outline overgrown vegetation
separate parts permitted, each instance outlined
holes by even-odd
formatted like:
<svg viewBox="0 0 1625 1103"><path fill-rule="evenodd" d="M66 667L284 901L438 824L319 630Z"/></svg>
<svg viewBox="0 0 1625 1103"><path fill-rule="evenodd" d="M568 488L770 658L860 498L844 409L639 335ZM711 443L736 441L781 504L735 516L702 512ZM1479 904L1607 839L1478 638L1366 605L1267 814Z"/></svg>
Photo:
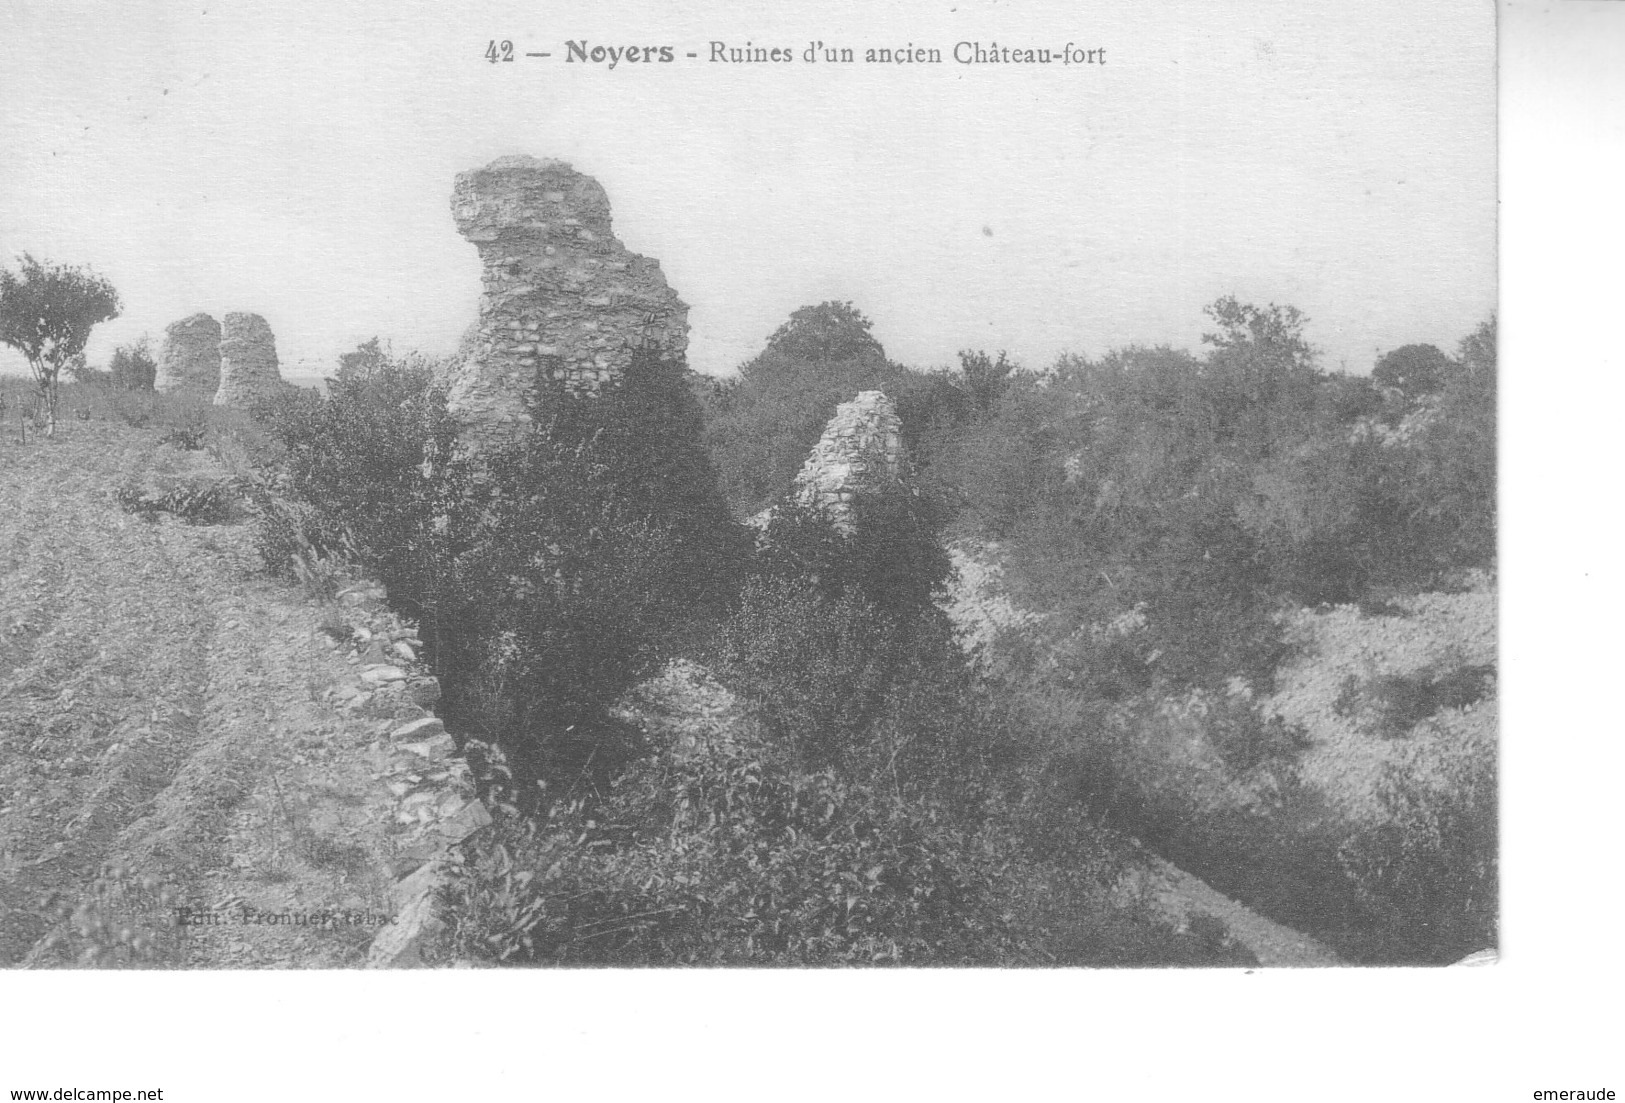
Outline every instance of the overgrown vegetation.
<svg viewBox="0 0 1625 1103"><path fill-rule="evenodd" d="M1054 731L1052 770L1098 811L1267 913L1329 937L1358 960L1441 960L1492 939L1493 893L1473 892L1473 922L1433 916L1450 892L1432 897L1375 877L1381 862L1339 860L1340 848L1421 848L1392 861L1413 870L1435 860L1455 870L1466 860L1459 836L1493 834L1493 807L1443 782L1388 801L1384 832L1338 812L1335 798L1296 778L1309 737L1264 709L1278 671L1292 656L1282 614L1293 607L1353 604L1379 614L1399 595L1459 588L1495 569L1495 335L1493 319L1463 340L1453 356L1417 344L1384 355L1369 378L1321 372L1298 311L1223 299L1212 304L1206 354L1131 345L1095 359L1065 355L1046 373L1030 373L984 352L962 352L960 370L920 376L884 362L858 312L821 307L822 331L846 324L848 361L819 360L814 349L769 349L711 395L713 450L736 509L750 512L784 489L833 406L870 386L898 396L906 434L938 499L953 505L952 535L997 546L1016 600L1050 615L1004 639L996 666L1007 694L1030 703L1020 724ZM1401 739L1437 711L1473 707L1485 691L1486 669L1469 664L1378 680L1361 691L1383 699L1369 710L1375 736ZM847 684L865 686L871 669L837 631L803 680L808 702L834 696L817 690L817 673L848 663ZM1421 949L1406 927L1457 932ZM1471 808L1423 829L1441 800ZM794 603L778 594L770 602L788 620ZM1479 847L1469 880L1488 877ZM776 625L760 637L765 648L781 637Z"/></svg>
<svg viewBox="0 0 1625 1103"><path fill-rule="evenodd" d="M1321 372L1297 310L1216 301L1205 354L1134 346L1031 373L1001 354L965 350L957 370L918 374L889 361L858 310L835 301L799 310L732 382L700 383L672 361L642 353L619 383L590 399L552 388L539 372L527 427L505 447L461 448L432 364L369 343L344 358L327 395L286 394L267 410L269 476L255 492L261 553L272 568L313 578L344 560L386 584L393 604L415 620L446 694L441 707L504 813L458 888L461 951L510 960L562 963L1125 962L1238 960L1211 930L1183 938L1108 900L1120 873L1110 831L1126 829L1235 897L1364 961L1444 961L1494 941L1494 754L1480 743L1440 760L1422 727L1492 695L1491 671L1473 663L1360 681L1346 700L1386 742L1427 748L1389 763L1375 817L1357 818L1299 769L1314 740L1267 704L1290 650L1285 611L1351 603L1380 614L1406 594L1461 587L1495 569L1493 321L1448 356L1426 345L1397 350L1369 378ZM897 402L916 483L860 498L848 527L784 496L835 405L871 388ZM1017 600L1050 615L1002 641L973 673L937 603L951 575L945 540L997 542ZM626 693L680 655L700 660L747 706L749 720L695 740L650 731L616 709ZM733 521L774 507L757 536Z"/></svg>
<svg viewBox="0 0 1625 1103"><path fill-rule="evenodd" d="M117 347L109 361L108 372L111 384L122 389L133 391L152 391L155 387L157 372L157 364L151 352L149 338L143 337L137 343Z"/></svg>
<svg viewBox="0 0 1625 1103"><path fill-rule="evenodd" d="M651 672L694 616L714 615L728 602L743 537L726 517L699 440L698 412L679 365L640 355L619 386L594 399L556 391L542 372L530 397L531 425L509 445L475 454L461 451L431 364L414 358L394 359L374 341L345 359L325 396L288 394L266 413L285 455L260 507L262 553L277 570L348 546L406 615L416 619L447 694L441 708L451 726L502 748L524 780L526 808L544 803L538 789L601 785L638 750L636 736L608 715L608 707L633 683Z"/></svg>

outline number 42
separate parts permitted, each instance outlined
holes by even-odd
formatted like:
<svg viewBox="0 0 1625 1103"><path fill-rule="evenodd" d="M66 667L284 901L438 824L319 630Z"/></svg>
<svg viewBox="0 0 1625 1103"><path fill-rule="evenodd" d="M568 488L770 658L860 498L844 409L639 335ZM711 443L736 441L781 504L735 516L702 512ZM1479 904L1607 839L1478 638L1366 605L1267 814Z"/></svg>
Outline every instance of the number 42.
<svg viewBox="0 0 1625 1103"><path fill-rule="evenodd" d="M485 59L491 63L514 61L514 50L513 43L509 40L498 41L491 40L484 55Z"/></svg>

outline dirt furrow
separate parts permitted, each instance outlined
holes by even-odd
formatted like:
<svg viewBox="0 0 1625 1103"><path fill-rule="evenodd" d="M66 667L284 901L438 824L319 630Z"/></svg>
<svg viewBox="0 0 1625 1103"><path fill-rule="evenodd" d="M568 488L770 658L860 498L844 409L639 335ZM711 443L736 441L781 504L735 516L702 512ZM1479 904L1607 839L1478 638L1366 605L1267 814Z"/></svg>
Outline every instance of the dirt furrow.
<svg viewBox="0 0 1625 1103"><path fill-rule="evenodd" d="M109 494L119 472L144 463L151 444L121 439L101 448L48 445L32 450L10 450L8 476L0 486L8 526L0 538L0 563L5 583L0 624L23 625L15 634L30 636L26 650L16 649L0 695L0 961L18 962L50 925L40 901L54 893L72 896L111 858L118 833L169 782L190 751L210 615L193 583L149 528L122 515Z"/></svg>

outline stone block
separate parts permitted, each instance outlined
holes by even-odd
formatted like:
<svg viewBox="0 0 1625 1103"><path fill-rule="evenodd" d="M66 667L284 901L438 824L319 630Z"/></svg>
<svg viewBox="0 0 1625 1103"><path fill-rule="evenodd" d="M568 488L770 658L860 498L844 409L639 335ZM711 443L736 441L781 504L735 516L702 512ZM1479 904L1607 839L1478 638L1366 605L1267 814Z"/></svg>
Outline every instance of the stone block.
<svg viewBox="0 0 1625 1103"><path fill-rule="evenodd" d="M257 314L234 312L225 315L219 347L220 357L220 382L213 403L223 406L249 407L273 395L287 385L280 377L274 337L266 320Z"/></svg>
<svg viewBox="0 0 1625 1103"><path fill-rule="evenodd" d="M218 389L221 370L221 325L207 313L198 313L167 325L158 356L156 389L163 392L184 391L211 398Z"/></svg>
<svg viewBox="0 0 1625 1103"><path fill-rule="evenodd" d="M550 373L569 394L590 395L619 377L638 348L651 344L668 354L680 354L687 348L687 307L665 281L658 262L629 253L612 232L609 199L600 185L563 161L507 156L456 178L451 207L458 229L478 250L484 269L477 338L466 341L465 360L451 371L448 405L462 426L462 441L469 448L506 441L529 422L523 400L535 380L537 356L564 356L568 362ZM585 333L604 351L597 371L576 366Z"/></svg>

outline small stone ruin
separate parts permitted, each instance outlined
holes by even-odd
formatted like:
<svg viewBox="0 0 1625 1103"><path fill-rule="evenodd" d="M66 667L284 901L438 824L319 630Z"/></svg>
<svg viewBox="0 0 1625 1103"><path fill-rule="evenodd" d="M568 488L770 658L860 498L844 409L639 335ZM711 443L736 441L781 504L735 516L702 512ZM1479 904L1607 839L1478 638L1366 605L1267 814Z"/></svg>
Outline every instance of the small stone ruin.
<svg viewBox="0 0 1625 1103"><path fill-rule="evenodd" d="M226 314L219 347L220 381L214 400L214 405L246 407L273 395L286 386L279 373L274 337L266 320L258 314L234 312Z"/></svg>
<svg viewBox="0 0 1625 1103"><path fill-rule="evenodd" d="M220 345L221 327L208 313L197 313L167 325L159 353L155 386L157 390L166 392L183 390L211 397L219 387L221 363Z"/></svg>
<svg viewBox="0 0 1625 1103"><path fill-rule="evenodd" d="M852 502L857 496L904 480L908 475L908 464L902 448L901 423L892 400L879 390L861 392L854 399L840 405L809 455L795 481L793 496L798 503L820 509L839 530L852 530Z"/></svg>
<svg viewBox="0 0 1625 1103"><path fill-rule="evenodd" d="M572 394L590 395L619 378L640 346L677 354L687 350L687 307L667 284L658 261L629 252L612 232L609 201L601 185L564 162L511 155L457 177L450 206L459 232L476 246L484 269L477 330L461 363L451 371L448 406L464 427L464 443L474 446L503 440L528 421L523 400L540 373Z"/></svg>

